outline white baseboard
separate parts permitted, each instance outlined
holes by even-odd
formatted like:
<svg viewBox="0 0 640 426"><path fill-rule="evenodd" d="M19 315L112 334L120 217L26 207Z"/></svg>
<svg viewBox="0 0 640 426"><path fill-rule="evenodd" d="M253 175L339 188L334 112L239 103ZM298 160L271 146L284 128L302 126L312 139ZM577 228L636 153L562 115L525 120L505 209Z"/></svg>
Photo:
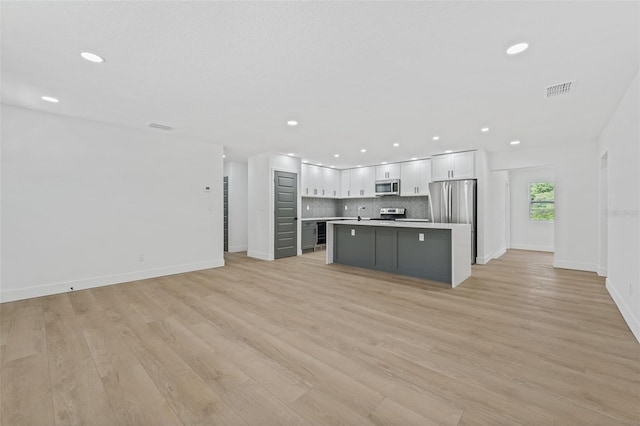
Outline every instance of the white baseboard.
<svg viewBox="0 0 640 426"><path fill-rule="evenodd" d="M228 252L233 253L239 252L243 252L248 250L248 246L246 245L240 245L236 246L229 246L228 248Z"/></svg>
<svg viewBox="0 0 640 426"><path fill-rule="evenodd" d="M507 249L505 248L501 248L503 249L500 249L493 254L493 259L496 259L500 257L505 254Z"/></svg>
<svg viewBox="0 0 640 426"><path fill-rule="evenodd" d="M533 251L554 252L554 248L549 246L528 245L526 244L511 244L511 249L528 250Z"/></svg>
<svg viewBox="0 0 640 426"><path fill-rule="evenodd" d="M607 268L599 267L597 269L597 274L602 277L607 277Z"/></svg>
<svg viewBox="0 0 640 426"><path fill-rule="evenodd" d="M500 257L506 253L506 248L502 248L486 256L482 257L476 257L476 264L486 264L493 259L496 259Z"/></svg>
<svg viewBox="0 0 640 426"><path fill-rule="evenodd" d="M606 287L613 300L626 322L637 341L640 343L640 320L632 311L629 306L625 303L625 299L619 294L615 287L611 283L610 279L608 277L606 280Z"/></svg>
<svg viewBox="0 0 640 426"><path fill-rule="evenodd" d="M74 291L140 280L182 273L213 268L222 267L225 263L223 258L217 260L192 263L160 268L90 278L80 279L72 279L60 282L12 290L0 291L0 303L8 302L62 293L70 291L70 287L73 286Z"/></svg>
<svg viewBox="0 0 640 426"><path fill-rule="evenodd" d="M597 272L597 268L595 264L586 263L580 262L567 261L557 260L554 259L553 263L553 267L555 268L576 270L592 272Z"/></svg>
<svg viewBox="0 0 640 426"><path fill-rule="evenodd" d="M275 259L271 258L270 257L269 253L260 252L258 251L248 250L247 252L247 256L250 257L256 258L262 260L270 261Z"/></svg>

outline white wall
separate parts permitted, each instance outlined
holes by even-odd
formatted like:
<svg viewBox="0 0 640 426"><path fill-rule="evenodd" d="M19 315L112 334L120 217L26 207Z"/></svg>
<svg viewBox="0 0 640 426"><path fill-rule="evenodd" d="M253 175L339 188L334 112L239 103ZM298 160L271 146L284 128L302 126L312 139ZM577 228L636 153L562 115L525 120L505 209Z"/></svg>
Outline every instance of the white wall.
<svg viewBox="0 0 640 426"><path fill-rule="evenodd" d="M249 212L248 216L249 220L248 227L249 231L248 240L248 256L266 260L274 260L274 240L275 219L274 210L275 206L274 197L274 183L275 171L291 172L297 174L298 189L297 194L298 218L301 218L301 193L300 189L301 159L285 155L265 153L258 155L249 158L248 166L249 170L248 192L249 196L248 207ZM298 220L297 228L297 239L298 255L302 254L301 247L301 220Z"/></svg>
<svg viewBox="0 0 640 426"><path fill-rule="evenodd" d="M529 220L529 184L532 182L555 182L553 168L534 168L532 169L519 169L509 171L510 193L510 247L515 249L534 250L552 252L554 251L554 222L538 222Z"/></svg>
<svg viewBox="0 0 640 426"><path fill-rule="evenodd" d="M596 272L597 268L598 248L598 201L598 176L599 162L597 158L596 140L583 142L536 148L515 147L514 149L491 153L489 161L489 168L494 171L536 167L552 167L555 175L556 217L554 224L554 266L556 267Z"/></svg>
<svg viewBox="0 0 640 426"><path fill-rule="evenodd" d="M248 164L235 162L224 161L224 176L228 176L228 252L239 252L246 251L248 247Z"/></svg>
<svg viewBox="0 0 640 426"><path fill-rule="evenodd" d="M270 163L269 165L270 154L267 153L253 156L248 159L248 245L247 256L265 260L273 260L273 247L269 247L269 232L273 227L269 220L270 215L269 208L271 195L269 178L270 174Z"/></svg>
<svg viewBox="0 0 640 426"><path fill-rule="evenodd" d="M490 258L497 258L504 254L507 248L506 215L509 208L507 204L508 198L506 192L509 181L509 176L507 171L494 171L489 174L489 181L488 185L491 190L491 196L488 205L489 218L488 223L488 253L490 253Z"/></svg>
<svg viewBox="0 0 640 426"><path fill-rule="evenodd" d="M2 302L68 291L71 286L79 289L223 265L222 147L174 137L153 129L135 130L84 120L70 118L2 105L2 268L0 295ZM211 186L211 192L204 192L205 186Z"/></svg>
<svg viewBox="0 0 640 426"><path fill-rule="evenodd" d="M601 200L600 214L606 215L604 222L608 225L607 236L607 288L636 337L640 341L640 157L640 139L639 120L640 114L639 77L637 74L602 133L598 142L598 161L606 154L608 165L608 200Z"/></svg>

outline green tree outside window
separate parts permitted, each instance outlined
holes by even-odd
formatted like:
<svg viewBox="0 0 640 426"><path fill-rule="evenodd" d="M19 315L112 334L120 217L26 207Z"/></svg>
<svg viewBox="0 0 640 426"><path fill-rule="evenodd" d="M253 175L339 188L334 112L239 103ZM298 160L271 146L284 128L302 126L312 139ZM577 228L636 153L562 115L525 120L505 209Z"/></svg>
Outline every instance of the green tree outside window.
<svg viewBox="0 0 640 426"><path fill-rule="evenodd" d="M529 184L529 217L531 221L553 221L555 217L554 182L534 182Z"/></svg>

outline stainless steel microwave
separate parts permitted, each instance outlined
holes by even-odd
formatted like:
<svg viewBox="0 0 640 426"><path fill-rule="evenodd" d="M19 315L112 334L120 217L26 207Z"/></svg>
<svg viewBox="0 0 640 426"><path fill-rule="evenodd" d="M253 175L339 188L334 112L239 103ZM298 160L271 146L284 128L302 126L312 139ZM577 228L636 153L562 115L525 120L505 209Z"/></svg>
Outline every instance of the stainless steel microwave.
<svg viewBox="0 0 640 426"><path fill-rule="evenodd" d="M376 180L375 185L375 196L390 195L400 195L400 179L388 179L386 180Z"/></svg>

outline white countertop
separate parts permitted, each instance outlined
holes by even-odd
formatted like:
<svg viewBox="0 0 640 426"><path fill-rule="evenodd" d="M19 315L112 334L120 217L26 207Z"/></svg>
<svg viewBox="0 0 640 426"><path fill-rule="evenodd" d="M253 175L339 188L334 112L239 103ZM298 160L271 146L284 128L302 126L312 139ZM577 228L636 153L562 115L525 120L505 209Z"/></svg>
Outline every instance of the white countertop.
<svg viewBox="0 0 640 426"><path fill-rule="evenodd" d="M331 221L329 224L344 225L373 226L393 227L400 228L414 228L437 229L448 229L452 230L457 229L463 229L472 225L467 224L434 223L420 222L393 221L367 220L363 219L362 221L352 220Z"/></svg>
<svg viewBox="0 0 640 426"><path fill-rule="evenodd" d="M356 216L351 217L326 217L304 218L300 219L303 221L338 221L353 220L357 220ZM418 219L404 218L402 219L396 219L396 221L401 222L431 222L427 219ZM370 220L370 217L362 217L362 221L366 221Z"/></svg>
<svg viewBox="0 0 640 426"><path fill-rule="evenodd" d="M358 218L356 217L318 217L316 218L303 218L300 220L305 221L332 221L351 220L355 220Z"/></svg>

